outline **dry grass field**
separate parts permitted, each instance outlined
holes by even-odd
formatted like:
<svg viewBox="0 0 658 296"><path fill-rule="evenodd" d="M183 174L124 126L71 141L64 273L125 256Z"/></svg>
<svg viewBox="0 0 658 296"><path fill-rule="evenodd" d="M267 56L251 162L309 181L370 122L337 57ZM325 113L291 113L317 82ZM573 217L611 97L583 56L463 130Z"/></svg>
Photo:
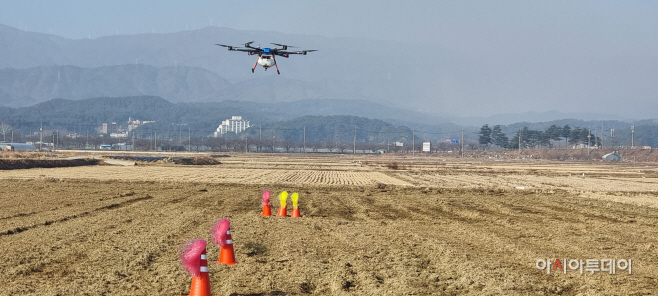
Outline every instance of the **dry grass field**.
<svg viewBox="0 0 658 296"><path fill-rule="evenodd" d="M213 295L649 295L658 293L658 165L651 163L628 163L466 160L442 157L373 155L234 154L213 166L183 166L171 164L107 165L57 168L38 168L0 171L0 288L0 295L187 295L191 279L178 262L179 249L188 239L201 238L209 241L208 254ZM537 259L631 259L632 274L618 269L615 274L572 270L548 273L536 267ZM299 193L302 218L260 217L260 193L267 188L276 194L284 190ZM217 265L218 248L210 242L210 229L219 218L230 219L238 265ZM272 197L273 209L278 208L278 199Z"/></svg>

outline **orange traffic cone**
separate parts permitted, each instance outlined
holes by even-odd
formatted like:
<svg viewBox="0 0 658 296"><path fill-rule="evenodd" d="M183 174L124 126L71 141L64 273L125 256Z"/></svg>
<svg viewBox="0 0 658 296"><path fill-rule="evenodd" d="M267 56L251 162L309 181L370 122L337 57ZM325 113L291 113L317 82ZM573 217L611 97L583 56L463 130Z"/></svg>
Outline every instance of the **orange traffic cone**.
<svg viewBox="0 0 658 296"><path fill-rule="evenodd" d="M293 193L291 198L290 198L292 201L292 215L290 215L290 217L295 218L299 218L303 217L299 214L299 205L298 207L297 202L299 199L299 195L296 191L295 193Z"/></svg>
<svg viewBox="0 0 658 296"><path fill-rule="evenodd" d="M300 213L299 208L293 208L292 212L291 217L296 218L297 218L301 217Z"/></svg>
<svg viewBox="0 0 658 296"><path fill-rule="evenodd" d="M287 217L287 207L286 202L288 195L289 194L285 191L284 191L279 195L280 203L280 207L276 216Z"/></svg>
<svg viewBox="0 0 658 296"><path fill-rule="evenodd" d="M189 296L211 296L210 284L209 277L206 251L204 250L200 257L201 262L200 265L200 271L199 275L193 277Z"/></svg>
<svg viewBox="0 0 658 296"><path fill-rule="evenodd" d="M237 264L235 257L233 243L230 228L226 233L226 244L223 246L221 246L220 254L220 258L219 259L218 264L223 264L232 265Z"/></svg>
<svg viewBox="0 0 658 296"><path fill-rule="evenodd" d="M281 206L278 211L277 216L279 216L286 217L287 215L287 207L285 206Z"/></svg>
<svg viewBox="0 0 658 296"><path fill-rule="evenodd" d="M271 205L264 205L263 208L261 215L261 216L265 217L268 216L268 217L272 215L271 212Z"/></svg>
<svg viewBox="0 0 658 296"><path fill-rule="evenodd" d="M293 203L293 207L291 217L297 218L301 217L298 205L298 200L299 196L298 193L293 193L291 199Z"/></svg>
<svg viewBox="0 0 658 296"><path fill-rule="evenodd" d="M265 190L263 193L263 200L262 205L263 203L263 209L261 215L262 216L271 216L270 194L270 192L269 190Z"/></svg>
<svg viewBox="0 0 658 296"><path fill-rule="evenodd" d="M181 254L180 258L183 266L193 277L190 290L189 296L210 296L211 294L206 251L206 241L202 239L197 239L195 240L191 240L186 243L181 250Z"/></svg>
<svg viewBox="0 0 658 296"><path fill-rule="evenodd" d="M228 219L223 219L218 221L213 229L212 234L212 238L214 242L220 246L220 254L219 259L217 263L222 264L232 265L237 264L235 257L232 238L230 228L230 223Z"/></svg>

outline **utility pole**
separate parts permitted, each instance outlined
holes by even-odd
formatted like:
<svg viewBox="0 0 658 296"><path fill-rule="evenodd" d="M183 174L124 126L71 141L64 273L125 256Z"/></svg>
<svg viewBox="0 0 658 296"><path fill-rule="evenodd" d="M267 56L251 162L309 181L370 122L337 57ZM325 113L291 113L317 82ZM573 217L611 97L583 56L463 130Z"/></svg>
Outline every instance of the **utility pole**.
<svg viewBox="0 0 658 296"><path fill-rule="evenodd" d="M179 145L183 144L182 143L182 124L179 124Z"/></svg>
<svg viewBox="0 0 658 296"><path fill-rule="evenodd" d="M631 148L634 148L634 126L631 126L632 140L631 144Z"/></svg>
<svg viewBox="0 0 658 296"><path fill-rule="evenodd" d="M518 143L518 150L520 154L521 151L521 138L522 132L521 134L521 129L519 130Z"/></svg>
<svg viewBox="0 0 658 296"><path fill-rule="evenodd" d="M415 130L412 130L412 157L415 156Z"/></svg>
<svg viewBox="0 0 658 296"><path fill-rule="evenodd" d="M40 133L40 139L39 150L42 151L43 135L43 123L41 120Z"/></svg>
<svg viewBox="0 0 658 296"><path fill-rule="evenodd" d="M591 152L590 148L591 146L591 128L588 128L588 141L587 145L588 149L588 154L592 153Z"/></svg>
<svg viewBox="0 0 658 296"><path fill-rule="evenodd" d="M461 158L465 157L464 156L464 131L462 128L461 133Z"/></svg>
<svg viewBox="0 0 658 296"><path fill-rule="evenodd" d="M353 154L357 153L356 152L356 124L354 127L354 135Z"/></svg>
<svg viewBox="0 0 658 296"><path fill-rule="evenodd" d="M305 132L305 126L304 126L303 141L303 153L306 153L306 149L305 145L306 141Z"/></svg>

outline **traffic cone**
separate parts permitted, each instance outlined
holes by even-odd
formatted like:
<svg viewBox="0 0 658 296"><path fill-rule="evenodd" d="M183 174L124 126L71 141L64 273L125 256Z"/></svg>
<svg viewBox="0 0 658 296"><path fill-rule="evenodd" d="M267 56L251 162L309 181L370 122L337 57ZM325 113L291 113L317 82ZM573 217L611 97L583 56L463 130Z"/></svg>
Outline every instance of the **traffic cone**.
<svg viewBox="0 0 658 296"><path fill-rule="evenodd" d="M198 276L194 276L192 280L189 296L210 296L211 294L209 277L207 259L206 251L204 250L200 257L200 272Z"/></svg>
<svg viewBox="0 0 658 296"><path fill-rule="evenodd" d="M300 213L299 208L293 208L292 212L291 217L295 218L299 218L301 217Z"/></svg>
<svg viewBox="0 0 658 296"><path fill-rule="evenodd" d="M279 196L280 202L280 207L276 216L287 217L287 207L286 202L288 195L287 191L283 191Z"/></svg>
<svg viewBox="0 0 658 296"><path fill-rule="evenodd" d="M286 217L287 215L287 207L285 206L281 206L278 211L277 216Z"/></svg>
<svg viewBox="0 0 658 296"><path fill-rule="evenodd" d="M262 195L263 197L262 196L263 203L262 201L263 209L261 215L261 216L265 217L266 216L271 216L271 212L270 195L271 194L269 190L265 190Z"/></svg>
<svg viewBox="0 0 658 296"><path fill-rule="evenodd" d="M182 248L180 258L185 269L193 276L189 296L210 296L211 294L206 251L206 241L201 239L191 240Z"/></svg>
<svg viewBox="0 0 658 296"><path fill-rule="evenodd" d="M261 216L266 217L266 216L268 217L272 215L271 212L271 205L264 205L262 211Z"/></svg>
<svg viewBox="0 0 658 296"><path fill-rule="evenodd" d="M230 222L226 219L221 219L216 225L213 230L213 241L220 246L220 254L219 259L217 263L222 264L232 265L237 264L235 257L234 251L233 242L230 229Z"/></svg>
<svg viewBox="0 0 658 296"><path fill-rule="evenodd" d="M299 218L301 217L298 205L298 200L299 196L298 193L293 193L291 199L293 203L293 208L292 210L291 217L295 218Z"/></svg>

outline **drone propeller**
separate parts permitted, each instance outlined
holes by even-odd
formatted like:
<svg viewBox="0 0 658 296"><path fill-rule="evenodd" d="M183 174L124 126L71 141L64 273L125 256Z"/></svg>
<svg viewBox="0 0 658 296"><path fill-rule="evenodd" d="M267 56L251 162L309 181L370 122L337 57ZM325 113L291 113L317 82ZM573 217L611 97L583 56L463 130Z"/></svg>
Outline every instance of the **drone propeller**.
<svg viewBox="0 0 658 296"><path fill-rule="evenodd" d="M224 47L227 47L230 52L231 49L232 51L234 46L220 44L216 44L216 45Z"/></svg>
<svg viewBox="0 0 658 296"><path fill-rule="evenodd" d="M255 41L252 41L245 43L245 47L248 48L260 49L260 45L256 47L252 47L251 44Z"/></svg>
<svg viewBox="0 0 658 296"><path fill-rule="evenodd" d="M270 43L274 45L284 47L281 49L286 50L289 48L296 48L296 46L286 45L284 44L272 43Z"/></svg>

